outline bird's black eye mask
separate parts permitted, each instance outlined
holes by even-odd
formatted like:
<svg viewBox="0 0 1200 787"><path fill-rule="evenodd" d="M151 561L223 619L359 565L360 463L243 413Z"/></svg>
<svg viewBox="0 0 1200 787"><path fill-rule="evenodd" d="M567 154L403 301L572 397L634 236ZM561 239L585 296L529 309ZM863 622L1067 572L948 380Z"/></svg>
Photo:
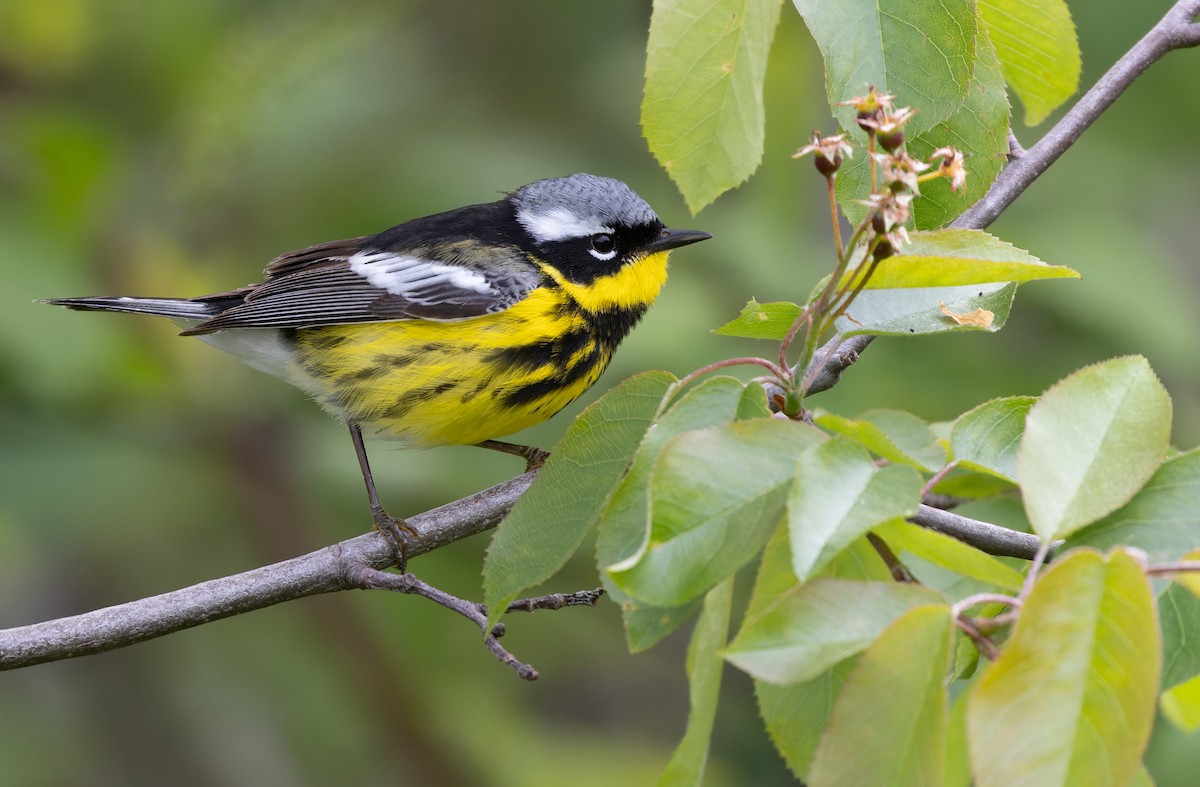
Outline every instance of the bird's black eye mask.
<svg viewBox="0 0 1200 787"><path fill-rule="evenodd" d="M626 265L645 256L644 247L658 237L662 230L662 225L652 226L644 225L631 228L616 228L610 233L598 233L580 238L571 238L538 244L529 251L554 265L569 281L586 286L601 277L615 274Z"/></svg>

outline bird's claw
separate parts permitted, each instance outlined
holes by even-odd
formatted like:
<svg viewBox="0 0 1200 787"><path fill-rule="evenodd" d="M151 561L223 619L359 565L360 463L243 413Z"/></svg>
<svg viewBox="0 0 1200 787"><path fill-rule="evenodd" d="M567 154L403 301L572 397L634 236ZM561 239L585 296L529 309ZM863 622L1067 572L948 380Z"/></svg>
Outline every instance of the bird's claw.
<svg viewBox="0 0 1200 787"><path fill-rule="evenodd" d="M374 528L382 533L392 547L396 558L396 565L401 573L405 573L408 557L410 553L420 541L420 534L406 520L393 517L380 506L372 506L372 515Z"/></svg>

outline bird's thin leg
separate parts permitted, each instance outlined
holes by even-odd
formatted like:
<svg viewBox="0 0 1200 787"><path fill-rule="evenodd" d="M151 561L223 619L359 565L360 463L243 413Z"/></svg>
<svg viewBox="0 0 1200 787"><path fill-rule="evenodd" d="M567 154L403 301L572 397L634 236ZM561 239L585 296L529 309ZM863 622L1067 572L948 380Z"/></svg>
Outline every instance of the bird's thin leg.
<svg viewBox="0 0 1200 787"><path fill-rule="evenodd" d="M402 574L406 569L409 546L414 542L419 540L419 533L404 520L395 518L388 514L379 501L360 428L357 423L350 421L348 425L360 467L367 490L374 528L380 531L390 542L397 556L397 565Z"/></svg>
<svg viewBox="0 0 1200 787"><path fill-rule="evenodd" d="M480 447L520 457L526 460L526 473L541 467L549 456L548 452L533 446L527 446L495 440L486 440L475 445Z"/></svg>

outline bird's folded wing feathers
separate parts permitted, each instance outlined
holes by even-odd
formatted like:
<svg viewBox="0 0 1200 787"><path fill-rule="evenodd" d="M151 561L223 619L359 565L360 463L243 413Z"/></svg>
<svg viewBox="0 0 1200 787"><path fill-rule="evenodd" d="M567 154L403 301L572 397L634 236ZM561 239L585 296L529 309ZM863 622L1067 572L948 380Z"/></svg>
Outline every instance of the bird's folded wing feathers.
<svg viewBox="0 0 1200 787"><path fill-rule="evenodd" d="M289 328L408 319L459 320L504 310L523 299L541 281L541 272L515 247L486 246L470 239L404 250L377 250L359 245L364 239L325 243L279 257L268 266L266 282L237 292L245 295L244 300L183 333L200 334L230 328Z"/></svg>

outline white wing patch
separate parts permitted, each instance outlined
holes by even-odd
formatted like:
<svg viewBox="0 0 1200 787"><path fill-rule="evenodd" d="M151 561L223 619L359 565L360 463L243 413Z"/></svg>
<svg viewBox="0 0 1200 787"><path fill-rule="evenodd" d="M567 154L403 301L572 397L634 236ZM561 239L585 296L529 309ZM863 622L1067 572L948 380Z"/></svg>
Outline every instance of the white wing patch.
<svg viewBox="0 0 1200 787"><path fill-rule="evenodd" d="M468 268L420 258L379 251L362 250L348 258L348 265L353 272L367 279L370 284L391 294L404 297L418 303L425 302L421 295L432 289L445 285L486 295L495 293L494 289L483 275Z"/></svg>
<svg viewBox="0 0 1200 787"><path fill-rule="evenodd" d="M581 238L603 233L611 234L615 231L595 217L581 217L562 207L558 207L540 213L529 209L518 210L517 219L522 225L537 241L542 243L573 238Z"/></svg>

